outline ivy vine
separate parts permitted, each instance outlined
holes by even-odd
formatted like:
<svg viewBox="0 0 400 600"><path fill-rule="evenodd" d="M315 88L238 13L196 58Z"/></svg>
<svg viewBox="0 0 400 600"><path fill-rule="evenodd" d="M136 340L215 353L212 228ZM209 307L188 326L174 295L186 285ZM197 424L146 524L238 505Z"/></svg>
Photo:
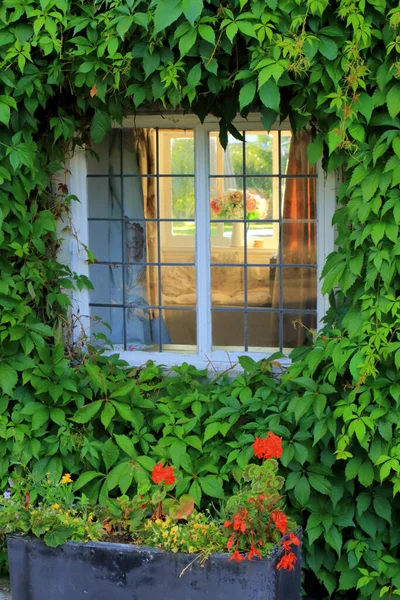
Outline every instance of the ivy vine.
<svg viewBox="0 0 400 600"><path fill-rule="evenodd" d="M305 565L334 597L389 599L400 589L399 530L400 452L399 418L400 388L400 251L398 232L400 221L400 5L390 0L229 0L3 0L0 7L0 290L1 315L0 328L0 476L4 486L9 467L18 464L32 468L49 455L67 465L71 458L73 438L58 447L56 426L65 426L58 410L72 401L79 408L84 403L84 389L69 381L76 351L64 343L64 331L69 321L70 289L91 284L57 261L61 221L74 199L63 182L54 190L54 174L67 171L70 148L102 140L113 120L121 122L123 116L148 109L192 111L202 120L209 114L219 117L221 141L226 144L228 132L239 135L232 123L234 116L260 110L267 131L278 118L289 118L294 131L310 126L314 138L308 149L311 164L321 159L327 171L339 170L343 174L334 221L337 231L337 248L325 264L323 290L332 300L325 327L311 349L295 351L293 365L284 376L276 402L262 418L288 441L288 494L295 509L302 512L305 529ZM100 398L101 386L93 386L90 399ZM32 413L26 404L39 404ZM42 443L46 432L52 442Z"/></svg>

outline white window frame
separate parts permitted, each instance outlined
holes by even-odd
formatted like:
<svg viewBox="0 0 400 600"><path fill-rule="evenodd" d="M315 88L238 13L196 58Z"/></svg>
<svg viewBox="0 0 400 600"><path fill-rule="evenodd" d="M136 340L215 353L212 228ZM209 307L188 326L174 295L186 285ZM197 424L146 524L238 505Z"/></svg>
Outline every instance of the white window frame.
<svg viewBox="0 0 400 600"><path fill-rule="evenodd" d="M218 119L209 116L202 125L195 115L175 115L143 115L125 118L122 124L123 128L145 127L164 128L193 129L195 141L195 214L196 230L195 249L197 280L197 298L202 297L202 302L197 304L197 352L187 352L183 346L181 351L165 352L117 350L122 359L135 366L141 365L151 360L166 366L187 362L201 368L207 367L220 370L236 364L240 356L246 355L258 360L272 354L276 349L266 348L259 352L212 350L211 311L211 293L204 294L204 290L211 290L210 244L200 243L205 239L209 239L210 223L210 209L209 202L201 202L197 199L209 198L209 132L218 130ZM81 202L73 202L71 208L71 217L75 232L63 244L67 243L71 269L81 275L89 276L89 266L85 249L89 244L88 221L87 169L85 151L80 149L76 151L69 161L68 167L69 173L68 181L69 193L77 196ZM332 220L336 205L336 180L335 173L325 174L320 162L316 165L317 177L317 280L319 281L326 258L334 249L335 234ZM73 313L80 315L80 327L90 328L89 290L83 290L74 292L73 303ZM260 114L249 114L247 120L240 117L234 120L235 127L239 130L263 131ZM322 294L320 285L318 285L317 296L317 327L322 326L322 320L329 306L328 296ZM290 125L287 121L274 125L273 130L290 130ZM291 363L289 358L280 361L283 367ZM77 339L81 330L77 328L75 334ZM112 124L116 128L120 128L120 124Z"/></svg>

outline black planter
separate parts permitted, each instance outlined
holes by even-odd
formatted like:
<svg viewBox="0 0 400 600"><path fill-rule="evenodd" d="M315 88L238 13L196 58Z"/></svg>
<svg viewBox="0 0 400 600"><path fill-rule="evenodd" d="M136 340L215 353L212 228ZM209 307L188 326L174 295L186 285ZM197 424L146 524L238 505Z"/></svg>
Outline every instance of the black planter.
<svg viewBox="0 0 400 600"><path fill-rule="evenodd" d="M278 551L269 559L246 561L240 563L228 562L228 554L213 554L202 567L196 562L182 574L182 570L193 561L194 555L169 553L153 548L101 542L79 543L69 542L55 549L48 547L39 539L12 535L7 538L12 594L13 600L301 600L301 555L299 547L294 548L298 558L295 570L290 572L276 570Z"/></svg>

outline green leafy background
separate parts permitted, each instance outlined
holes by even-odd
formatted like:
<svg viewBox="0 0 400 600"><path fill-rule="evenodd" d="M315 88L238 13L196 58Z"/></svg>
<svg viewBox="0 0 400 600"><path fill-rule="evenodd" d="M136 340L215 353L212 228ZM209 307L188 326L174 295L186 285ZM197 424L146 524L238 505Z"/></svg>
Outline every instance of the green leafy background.
<svg viewBox="0 0 400 600"><path fill-rule="evenodd" d="M400 390L399 290L400 156L400 10L397 2L382 0L234 0L224 3L202 0L3 0L0 7L0 288L0 479L5 489L10 468L28 468L56 479L66 470L74 474L76 486L94 497L126 491L161 457L175 462L185 474L181 485L205 505L232 490L250 456L249 445L255 434L271 429L285 438L284 464L287 493L295 515L304 524L305 587L317 597L391 599L400 586L399 531L400 449L398 422ZM338 247L325 264L323 289L332 299L324 330L311 349L295 351L292 364L278 385L265 366L246 363L247 373L233 383L204 381L204 375L182 366L175 378L163 378L154 364L139 372L127 370L117 357L107 359L92 352L83 358L68 342L70 290L91 284L57 261L59 239L68 233L69 206L74 201L63 180L72 149L90 141L100 142L114 120L120 122L124 115L147 109L190 110L202 118L211 113L219 118L222 143L237 133L231 122L238 112L260 111L266 130L279 118L289 118L294 131L309 126L314 138L308 149L311 163L322 159L326 171L338 170L341 177L335 221ZM55 173L60 185L50 184Z"/></svg>

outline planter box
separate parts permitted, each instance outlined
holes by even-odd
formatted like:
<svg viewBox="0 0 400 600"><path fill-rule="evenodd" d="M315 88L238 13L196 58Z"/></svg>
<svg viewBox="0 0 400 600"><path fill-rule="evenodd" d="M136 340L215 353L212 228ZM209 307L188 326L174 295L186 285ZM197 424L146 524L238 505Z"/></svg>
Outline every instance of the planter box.
<svg viewBox="0 0 400 600"><path fill-rule="evenodd" d="M295 548L298 558L295 570L290 572L276 570L278 551L269 559L235 562L228 562L228 554L213 554L202 567L196 562L181 575L183 569L193 561L194 554L175 554L148 547L100 542L79 543L69 542L57 548L50 548L37 538L10 535L7 539L12 595L13 600L301 600L301 564L300 547Z"/></svg>

